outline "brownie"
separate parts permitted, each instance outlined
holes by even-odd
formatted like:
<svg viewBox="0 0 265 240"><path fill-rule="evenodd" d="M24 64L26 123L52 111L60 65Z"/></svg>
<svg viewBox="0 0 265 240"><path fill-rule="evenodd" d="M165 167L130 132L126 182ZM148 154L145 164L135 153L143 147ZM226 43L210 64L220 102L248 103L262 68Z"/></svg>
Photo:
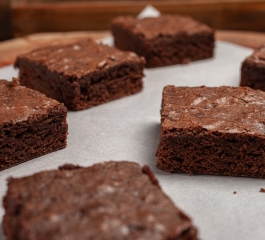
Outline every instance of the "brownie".
<svg viewBox="0 0 265 240"><path fill-rule="evenodd" d="M178 15L162 15L159 17L151 17L140 19L129 16L123 16L115 18L112 22L112 31L114 38L115 46L122 50L126 50L133 51L139 55L144 56L147 62L146 65L150 68L178 64L184 64L189 62L213 57L214 47L214 30L206 25L194 20L191 17Z"/></svg>
<svg viewBox="0 0 265 240"><path fill-rule="evenodd" d="M167 239L192 240L197 239L197 232L190 219L182 211L175 207L173 203L161 190L155 177L147 166L141 167L136 163L123 161L118 163L112 161L94 165L87 168L77 166L67 165L55 170L38 173L31 176L16 179L12 178L8 180L8 191L3 201L5 212L3 223L3 230L8 240L56 240L63 239L72 240L95 239L152 239L161 240Z"/></svg>
<svg viewBox="0 0 265 240"><path fill-rule="evenodd" d="M163 96L161 114L161 124L160 141L157 152L157 167L168 172L182 172L192 174L196 173L233 176L252 177L265 178L265 172L265 92L245 87L229 87L225 86L221 87L182 87L166 86L163 92Z"/></svg>
<svg viewBox="0 0 265 240"><path fill-rule="evenodd" d="M0 171L31 159L66 147L67 131L68 127L66 122L67 110L65 106L55 100L48 98L44 95L34 90L19 85L19 80L14 78L12 82L9 82L5 80L0 80L0 155Z"/></svg>
<svg viewBox="0 0 265 240"><path fill-rule="evenodd" d="M16 60L15 65L20 71L19 75L21 80L21 84L44 93L47 96L55 99L65 104L67 108L74 110L79 110L88 108L139 92L143 86L142 78L145 60L139 57L134 53L130 52L123 52L119 50L87 39L83 41L63 46L51 46L35 50L29 53L18 56Z"/></svg>
<svg viewBox="0 0 265 240"><path fill-rule="evenodd" d="M241 79L240 86L246 86L250 87L254 89L259 89L263 91L265 91L265 45L259 49L255 51L254 52L251 56L247 57L242 64L241 69Z"/></svg>

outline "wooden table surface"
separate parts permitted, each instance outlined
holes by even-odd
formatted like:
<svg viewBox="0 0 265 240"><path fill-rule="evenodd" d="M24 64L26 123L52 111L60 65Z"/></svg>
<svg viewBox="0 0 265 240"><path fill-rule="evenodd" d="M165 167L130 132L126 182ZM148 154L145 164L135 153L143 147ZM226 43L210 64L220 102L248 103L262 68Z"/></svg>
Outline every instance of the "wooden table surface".
<svg viewBox="0 0 265 240"><path fill-rule="evenodd" d="M49 45L65 44L77 41L86 38L100 39L110 35L109 31L84 31L80 32L75 32L53 33L44 33L28 35L28 36L7 41L0 42L0 67L8 65L13 64L14 61L17 55L30 51L37 48ZM263 43L265 43L265 33L255 32L234 31L216 30L216 39L233 43L255 49L259 47Z"/></svg>

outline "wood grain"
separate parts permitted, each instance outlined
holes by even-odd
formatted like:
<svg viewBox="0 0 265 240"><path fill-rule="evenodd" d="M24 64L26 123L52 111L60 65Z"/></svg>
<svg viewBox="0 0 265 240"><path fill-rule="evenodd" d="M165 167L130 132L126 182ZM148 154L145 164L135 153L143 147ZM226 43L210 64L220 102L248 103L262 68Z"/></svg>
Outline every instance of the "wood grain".
<svg viewBox="0 0 265 240"><path fill-rule="evenodd" d="M17 55L28 52L36 48L37 48L49 45L64 44L75 42L85 38L101 39L110 35L110 31L103 31L95 32L89 31L87 32L79 32L57 33L45 33L33 34L28 36L7 41L0 43L0 67L8 65L13 64L14 61ZM255 49L265 42L265 33L246 32L234 31L222 31L220 30L216 32L216 39L230 42Z"/></svg>
<svg viewBox="0 0 265 240"><path fill-rule="evenodd" d="M235 31L231 31L221 30L216 32L216 39L225 41L237 44L243 46L255 49L259 48L261 45L265 43L265 33L257 32L253 32Z"/></svg>
<svg viewBox="0 0 265 240"><path fill-rule="evenodd" d="M74 31L91 30L100 30L109 29L111 20L116 16L121 15L137 15L147 4L151 4L163 13L191 15L196 19L206 23L217 29L226 29L260 31L265 31L265 0L228 0L230 1L222 0L168 0L162 1L95 1L79 2L53 3L22 3L16 0L12 5L13 31L15 36L23 36L31 33L42 32Z"/></svg>

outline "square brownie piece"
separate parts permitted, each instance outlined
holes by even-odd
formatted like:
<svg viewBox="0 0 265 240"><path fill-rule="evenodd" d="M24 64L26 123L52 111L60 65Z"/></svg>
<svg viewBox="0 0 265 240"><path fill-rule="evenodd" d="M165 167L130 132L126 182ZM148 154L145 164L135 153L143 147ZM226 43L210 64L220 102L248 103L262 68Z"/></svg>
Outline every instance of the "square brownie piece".
<svg viewBox="0 0 265 240"><path fill-rule="evenodd" d="M170 239L197 240L197 232L190 219L180 210L174 204L161 190L156 179L147 166L141 167L136 163L123 161L118 163L114 161L97 164L87 168L70 165L66 165L56 170L42 172L27 177L8 180L8 191L3 201L5 212L3 223L3 229L8 240L22 239L33 240L54 240L63 239L72 240L95 239L135 239L166 240Z"/></svg>
<svg viewBox="0 0 265 240"><path fill-rule="evenodd" d="M190 17L178 15L162 15L159 17L151 17L140 19L129 16L123 16L115 18L112 22L112 31L114 38L115 46L122 50L127 50L135 52L140 56L144 56L147 62L146 66L150 68L178 64L182 64L197 60L199 60L213 57L214 49L214 30L206 25L196 21Z"/></svg>
<svg viewBox="0 0 265 240"><path fill-rule="evenodd" d="M12 83L5 80L0 80L0 102L1 106L0 111L0 171L31 159L66 147L67 132L68 126L66 122L67 110L65 106L55 100L48 98L44 95L34 90L18 85L18 79L14 78Z"/></svg>
<svg viewBox="0 0 265 240"><path fill-rule="evenodd" d="M157 167L168 172L183 172L191 174L195 173L221 175L265 178L265 92L251 89L247 87L182 87L166 86L163 92L163 96L161 114L161 124L160 141L157 152Z"/></svg>
<svg viewBox="0 0 265 240"><path fill-rule="evenodd" d="M99 44L91 40L85 40L80 42L63 46L51 46L35 50L29 53L18 56L16 60L15 65L20 71L19 75L21 80L21 84L44 93L47 96L55 99L65 104L66 107L72 110L79 110L88 108L139 92L143 86L142 77L144 76L143 71L145 63L144 59L131 52L123 52L111 47Z"/></svg>
<svg viewBox="0 0 265 240"><path fill-rule="evenodd" d="M265 45L259 49L255 51L252 55L246 58L241 67L241 79L240 86L246 86L250 87L254 89L259 89L263 91L265 91Z"/></svg>

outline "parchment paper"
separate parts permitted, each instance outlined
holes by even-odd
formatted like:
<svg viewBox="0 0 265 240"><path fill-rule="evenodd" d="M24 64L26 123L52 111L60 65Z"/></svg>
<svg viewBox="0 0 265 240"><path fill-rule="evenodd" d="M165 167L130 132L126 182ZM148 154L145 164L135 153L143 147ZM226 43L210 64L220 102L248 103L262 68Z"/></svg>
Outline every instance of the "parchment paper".
<svg viewBox="0 0 265 240"><path fill-rule="evenodd" d="M75 112L68 112L69 135L67 148L32 160L9 169L0 172L0 199L4 196L6 189L6 178L11 176L18 177L32 174L43 170L54 169L65 163L70 163L88 166L102 161L113 160L130 160L149 165L158 179L164 191L174 202L178 206L191 216L200 233L200 238L206 240L247 240L251 239L260 240L265 240L265 193L259 193L260 188L265 188L265 180L261 179L210 176L202 175L189 176L185 174L168 174L155 168L156 160L155 155L159 139L161 94L164 86L169 84L179 86L198 86L202 85L213 86L219 86L223 85L238 86L240 74L240 65L245 57L251 54L252 50L223 42L217 42L216 46L215 57L211 59L194 62L187 65L179 65L145 70L144 88L141 93L124 98L86 110ZM11 66L0 69L0 78L11 80L11 76L17 76L17 72ZM4 212L1 206L0 211L0 220ZM0 240L4 239L0 231ZM107 38L107 42L112 40ZM233 194L234 190L238 194Z"/></svg>

